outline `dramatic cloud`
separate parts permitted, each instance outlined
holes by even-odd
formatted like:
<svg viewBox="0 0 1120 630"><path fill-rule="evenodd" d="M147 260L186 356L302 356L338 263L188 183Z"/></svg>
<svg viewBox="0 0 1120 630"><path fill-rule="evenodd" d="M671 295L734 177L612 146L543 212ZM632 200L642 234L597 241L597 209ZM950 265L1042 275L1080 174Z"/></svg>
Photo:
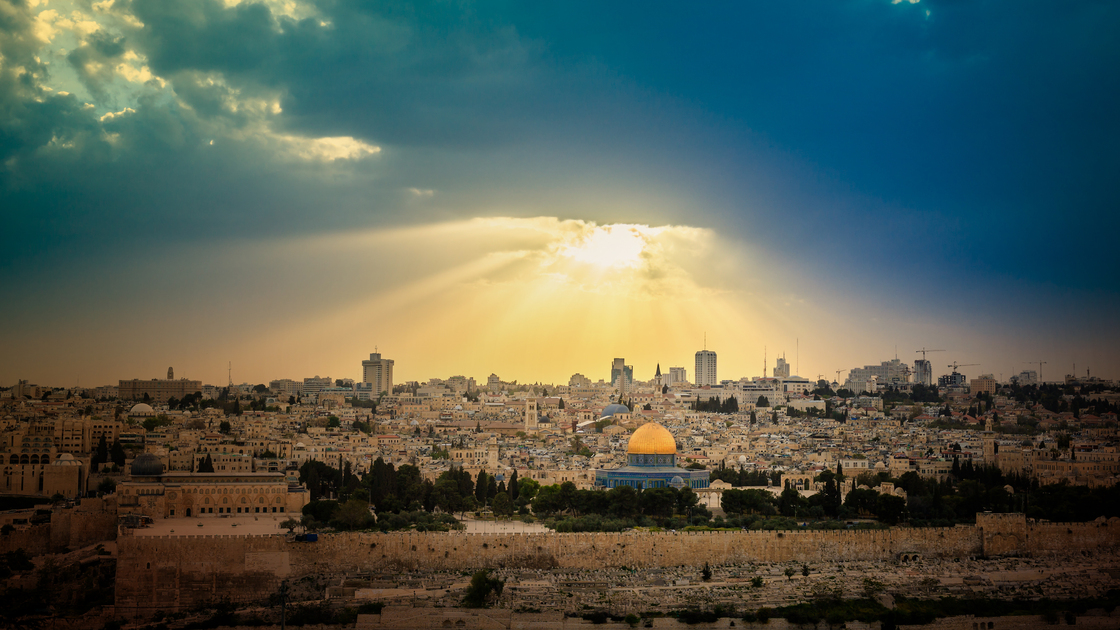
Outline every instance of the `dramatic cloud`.
<svg viewBox="0 0 1120 630"><path fill-rule="evenodd" d="M53 287L76 291L76 272L92 286L173 252L255 247L264 253L310 239L454 227L481 240L487 255L471 261L471 282L491 283L528 269L593 301L617 294L636 304L695 294L690 287L744 297L766 334L797 338L796 327L837 326L820 346L875 348L867 362L894 346L869 321L905 320L894 335L927 346L928 335L952 338L941 322L961 322L987 331L1014 330L1062 361L1119 345L1106 325L1120 301L1107 236L1116 232L1120 78L1120 5L1108 2L830 2L806 11L788 3L703 4L683 9L622 3L487 4L290 0L0 0L0 258L6 299L0 317L8 331L41 320L25 304L43 304ZM233 309L255 280L245 273L240 284L190 282L190 297ZM822 290L848 318L834 324L780 316L784 305L819 304ZM256 272L287 277L287 267L319 269L318 252L301 249ZM537 231L545 241L522 252L490 240ZM419 246L399 255L434 274L438 252ZM128 289L166 299L177 292L145 277ZM90 307L110 320L116 298L94 289ZM363 256L330 272L344 278L370 273ZM740 325L730 307L709 317ZM336 289L380 296L380 286ZM313 291L321 304L338 304L325 289Z"/></svg>

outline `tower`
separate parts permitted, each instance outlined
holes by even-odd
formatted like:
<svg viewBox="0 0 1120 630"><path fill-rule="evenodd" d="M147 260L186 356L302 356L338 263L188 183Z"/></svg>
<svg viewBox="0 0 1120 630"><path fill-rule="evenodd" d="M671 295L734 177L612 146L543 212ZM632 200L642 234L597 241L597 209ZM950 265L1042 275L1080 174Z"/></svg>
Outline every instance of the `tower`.
<svg viewBox="0 0 1120 630"><path fill-rule="evenodd" d="M393 381L392 376L394 361L390 359L383 359L380 353L370 353L370 360L362 360L362 382L371 385L371 396L377 396L383 393L392 393Z"/></svg>
<svg viewBox="0 0 1120 630"><path fill-rule="evenodd" d="M525 432L531 434L537 432L538 422L538 415L537 400L533 398L526 399L525 416Z"/></svg>
<svg viewBox="0 0 1120 630"><path fill-rule="evenodd" d="M169 367L167 373L167 380L174 380L174 376L173 367Z"/></svg>
<svg viewBox="0 0 1120 630"><path fill-rule="evenodd" d="M717 373L717 356L714 351L702 350L695 353L695 373L696 385L701 386L707 385L712 386L718 384Z"/></svg>
<svg viewBox="0 0 1120 630"><path fill-rule="evenodd" d="M633 366L625 365L625 358L615 358L612 363L611 374L611 383L618 389L620 396L625 396L630 390L633 379Z"/></svg>

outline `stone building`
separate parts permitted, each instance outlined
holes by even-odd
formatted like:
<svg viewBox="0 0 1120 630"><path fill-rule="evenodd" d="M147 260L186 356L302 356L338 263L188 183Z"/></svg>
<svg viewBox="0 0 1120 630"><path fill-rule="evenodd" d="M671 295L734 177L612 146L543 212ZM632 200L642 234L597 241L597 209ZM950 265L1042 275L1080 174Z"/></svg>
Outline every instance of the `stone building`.
<svg viewBox="0 0 1120 630"><path fill-rule="evenodd" d="M302 486L289 484L283 472L240 472L229 474L215 473L167 472L157 456L146 452L132 461L130 481L119 484L117 488L119 514L140 514L154 518L215 517L237 514L286 513L299 513L309 500L309 495Z"/></svg>
<svg viewBox="0 0 1120 630"><path fill-rule="evenodd" d="M82 493L88 474L88 459L84 462L68 453L60 452L60 440L55 433L55 426L46 424L30 424L6 433L0 437L0 493L51 496L58 494L68 497L75 497Z"/></svg>

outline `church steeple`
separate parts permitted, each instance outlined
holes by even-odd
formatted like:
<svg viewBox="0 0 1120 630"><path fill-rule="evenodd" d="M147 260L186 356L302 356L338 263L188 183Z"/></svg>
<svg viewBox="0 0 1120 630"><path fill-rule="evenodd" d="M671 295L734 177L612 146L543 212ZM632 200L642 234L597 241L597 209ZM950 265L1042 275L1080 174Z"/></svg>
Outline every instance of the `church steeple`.
<svg viewBox="0 0 1120 630"><path fill-rule="evenodd" d="M655 377L660 377L661 375L659 363L658 362L656 370Z"/></svg>

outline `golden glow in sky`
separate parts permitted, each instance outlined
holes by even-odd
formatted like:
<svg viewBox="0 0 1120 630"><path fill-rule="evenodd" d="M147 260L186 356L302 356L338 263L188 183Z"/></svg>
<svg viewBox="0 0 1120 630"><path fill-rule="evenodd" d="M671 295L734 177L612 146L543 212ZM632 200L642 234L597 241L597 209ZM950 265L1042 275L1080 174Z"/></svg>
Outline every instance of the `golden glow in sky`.
<svg viewBox="0 0 1120 630"><path fill-rule="evenodd" d="M489 217L410 227L161 250L144 267L122 263L107 273L126 285L153 289L126 292L110 307L52 308L35 324L55 337L67 356L40 352L35 329L14 342L13 352L35 358L23 367L31 374L64 362L84 384L107 384L122 378L157 378L172 364L177 373L209 383L225 383L227 361L233 362L235 382L259 383L278 378L360 378L360 361L376 348L395 361L396 382L463 375L483 380L493 371L506 380L565 383L576 371L596 380L607 377L611 359L623 356L641 381L652 377L656 364L693 369L694 353L705 345L718 353L720 379L762 375L764 346L768 348L769 368L782 351L804 377L886 357L907 326L934 331L929 322L887 316L882 308L828 294L794 278L805 274L773 262L778 256L704 228L676 225L604 224L551 217ZM232 294L238 299L236 313L222 306ZM887 339L880 348L866 344L867 337ZM794 363L799 339L802 365ZM79 332L92 329L103 331L94 337Z"/></svg>
<svg viewBox="0 0 1120 630"><path fill-rule="evenodd" d="M609 225L605 226L593 226L588 233L581 234L558 248L561 254L575 261L608 269L618 267L635 268L641 265L641 255L647 243L647 237L655 235L662 230L648 226L628 225Z"/></svg>

